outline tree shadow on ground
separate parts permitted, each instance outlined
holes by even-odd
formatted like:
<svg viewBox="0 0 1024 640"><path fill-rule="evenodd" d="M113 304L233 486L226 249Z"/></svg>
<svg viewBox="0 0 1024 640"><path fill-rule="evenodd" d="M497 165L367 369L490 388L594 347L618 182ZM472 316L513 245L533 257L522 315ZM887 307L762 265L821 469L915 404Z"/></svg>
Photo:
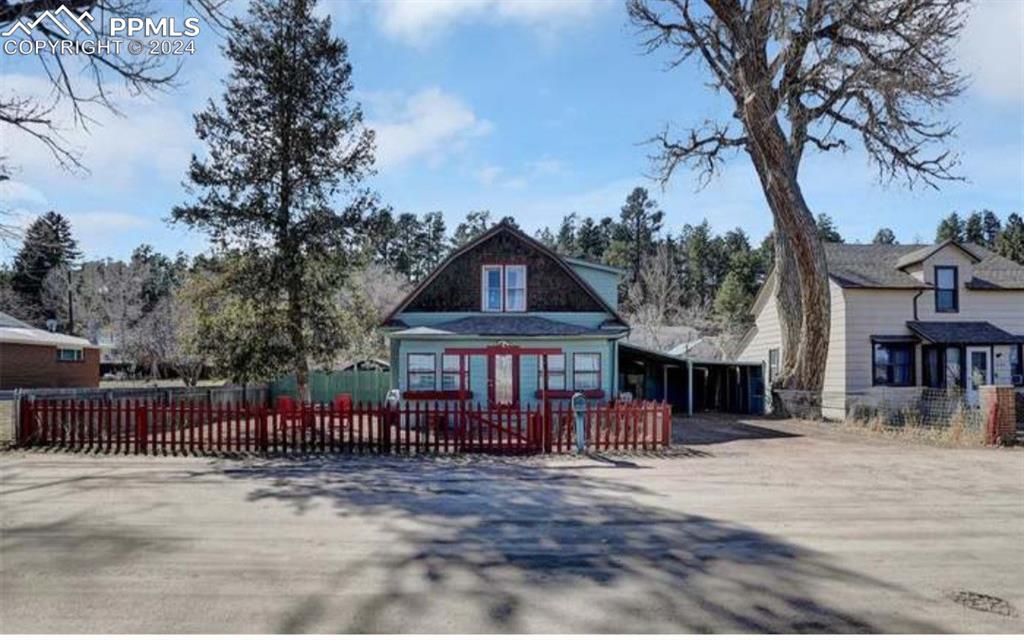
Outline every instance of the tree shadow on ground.
<svg viewBox="0 0 1024 640"><path fill-rule="evenodd" d="M835 586L842 592L859 589L885 589L900 597L898 588L832 565L822 555L744 526L655 506L662 497L646 488L634 469L611 467L600 477L547 468L534 462L470 458L276 460L256 462L248 467L224 466L218 472L258 485L248 494L251 501L283 501L298 515L330 505L341 519L375 517L390 528L387 542L358 554L358 560L332 569L333 581L283 615L276 631L435 632L820 632L938 631L925 622L891 616L854 614L829 599L815 595L820 587ZM358 593L338 603L339 593L351 594Z"/></svg>
<svg viewBox="0 0 1024 640"><path fill-rule="evenodd" d="M673 445L694 446L719 444L741 440L791 438L804 437L800 434L741 422L742 417L730 418L713 417L715 418L697 417L677 420L673 426Z"/></svg>

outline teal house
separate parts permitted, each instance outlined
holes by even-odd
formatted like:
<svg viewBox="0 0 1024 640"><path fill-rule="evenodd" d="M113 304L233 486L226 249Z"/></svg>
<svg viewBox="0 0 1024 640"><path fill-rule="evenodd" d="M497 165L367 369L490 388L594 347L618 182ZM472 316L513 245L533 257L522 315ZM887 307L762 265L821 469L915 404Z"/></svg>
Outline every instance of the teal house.
<svg viewBox="0 0 1024 640"><path fill-rule="evenodd" d="M536 405L542 398L563 402L579 391L593 404L612 401L618 393L618 343L630 329L617 311L617 292L622 270L561 256L509 224L501 223L456 249L390 312L382 324L389 336L392 387L401 391L403 400L448 402L461 400L496 407Z"/></svg>

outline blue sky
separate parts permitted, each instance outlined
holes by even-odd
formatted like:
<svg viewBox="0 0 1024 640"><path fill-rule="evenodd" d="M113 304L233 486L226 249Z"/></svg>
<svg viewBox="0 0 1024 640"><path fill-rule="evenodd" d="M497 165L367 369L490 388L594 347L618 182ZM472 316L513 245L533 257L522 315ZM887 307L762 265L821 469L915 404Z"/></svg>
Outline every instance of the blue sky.
<svg viewBox="0 0 1024 640"><path fill-rule="evenodd" d="M615 215L632 186L647 185L666 212L667 229L673 232L707 218L719 232L739 225L758 241L771 226L760 189L746 156L736 155L709 186L698 192L696 178L682 170L664 191L644 176L651 170L643 141L669 123L682 128L722 113L729 105L704 87L705 72L695 64L664 72L663 58L643 55L620 2L589 1L448 0L383 3L322 2L321 11L332 15L336 32L349 41L357 98L363 105L368 122L378 133L378 174L371 183L397 211L443 211L451 227L471 209L489 209L497 216L514 215L527 230L557 223L564 214ZM192 133L191 114L220 91L219 82L227 67L218 50L218 38L207 30L199 39L199 53L185 60L178 88L151 98L123 96L121 117L95 110L98 123L86 131L68 126L65 135L80 151L92 174L80 177L63 173L39 146L4 129L0 153L10 157L18 169L0 196L22 221L52 208L68 215L88 257L125 257L143 241L165 252L199 253L206 246L202 237L163 222L172 206L186 200L181 184L190 152L200 149ZM869 240L879 226L891 226L902 242L931 238L939 216L988 207L1002 216L1024 208L1024 3L993 1L976 5L957 55L963 68L975 74L970 89L947 113L962 126L952 148L962 154L964 182L944 185L941 191L880 185L862 153L811 155L804 161L801 181L812 210L831 214L848 240ZM29 61L6 56L0 64L0 94L46 91L41 70ZM0 248L0 260L9 260L10 252Z"/></svg>

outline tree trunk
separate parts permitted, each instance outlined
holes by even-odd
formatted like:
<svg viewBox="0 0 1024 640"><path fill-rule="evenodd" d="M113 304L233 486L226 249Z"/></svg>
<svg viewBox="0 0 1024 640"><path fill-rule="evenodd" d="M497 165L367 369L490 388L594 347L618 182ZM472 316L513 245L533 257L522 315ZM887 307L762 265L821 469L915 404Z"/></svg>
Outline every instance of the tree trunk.
<svg viewBox="0 0 1024 640"><path fill-rule="evenodd" d="M310 390L308 385L309 373L306 344L303 329L303 309L301 301L301 293L297 288L301 286L299 278L293 278L288 288L288 329L294 355L294 365L298 394L300 402L311 402Z"/></svg>
<svg viewBox="0 0 1024 640"><path fill-rule="evenodd" d="M777 242L776 270L777 276L777 306L783 338L783 359L779 377L773 386L779 388L820 392L823 385L830 328L830 297L824 251L813 217L804 199L796 177L796 164L777 120L762 99L752 99L744 105L744 120L750 141L748 148L775 221Z"/></svg>

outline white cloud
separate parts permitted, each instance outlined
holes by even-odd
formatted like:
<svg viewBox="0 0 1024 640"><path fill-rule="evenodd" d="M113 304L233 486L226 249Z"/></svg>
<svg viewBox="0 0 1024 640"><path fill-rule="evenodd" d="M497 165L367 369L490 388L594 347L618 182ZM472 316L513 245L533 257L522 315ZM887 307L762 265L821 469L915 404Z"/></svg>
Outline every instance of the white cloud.
<svg viewBox="0 0 1024 640"><path fill-rule="evenodd" d="M65 146L77 152L90 174L79 182L81 189L106 190L138 184L147 171L156 171L160 178L169 181L180 181L184 175L193 145L192 125L188 114L169 105L170 98L159 101L131 94L119 87L107 90L121 112L120 116L98 106L85 109L92 122L86 128L75 125L70 106L65 103L57 105L49 116L55 123ZM56 161L44 145L23 131L6 128L4 132L4 150L15 170L27 183L46 185L59 170ZM41 77L9 74L0 76L0 96L14 95L35 98L42 104L52 103L52 91L48 81Z"/></svg>
<svg viewBox="0 0 1024 640"><path fill-rule="evenodd" d="M437 165L454 152L461 151L471 139L489 134L494 127L490 122L477 116L472 109L456 97L434 87L406 96L376 94L365 100L369 110L380 113L368 121L368 126L376 131L377 153L377 166L382 169L392 168L417 158L425 158L431 165Z"/></svg>
<svg viewBox="0 0 1024 640"><path fill-rule="evenodd" d="M549 158L524 163L524 169L521 173L510 174L502 167L494 165L486 165L473 173L479 183L485 186L496 186L508 189L522 189L532 184L539 179L555 176L563 176L568 173L564 164L560 161Z"/></svg>
<svg viewBox="0 0 1024 640"><path fill-rule="evenodd" d="M0 204L4 207L10 208L17 205L29 205L40 207L47 205L47 199L43 193L37 189L25 183L14 180L5 180L0 183Z"/></svg>
<svg viewBox="0 0 1024 640"><path fill-rule="evenodd" d="M475 21L488 21L494 23L508 23L548 32L576 22L611 4L597 0L422 0L418 1L391 1L379 3L377 14L382 31L388 36L414 46L421 46L434 41L455 25Z"/></svg>
<svg viewBox="0 0 1024 640"><path fill-rule="evenodd" d="M972 4L970 16L963 32L958 51L961 67L973 76L972 89L984 98L997 102L1018 104L1024 100L1024 39L1021 35L1024 31L1024 3L1016 1L989 1Z"/></svg>

